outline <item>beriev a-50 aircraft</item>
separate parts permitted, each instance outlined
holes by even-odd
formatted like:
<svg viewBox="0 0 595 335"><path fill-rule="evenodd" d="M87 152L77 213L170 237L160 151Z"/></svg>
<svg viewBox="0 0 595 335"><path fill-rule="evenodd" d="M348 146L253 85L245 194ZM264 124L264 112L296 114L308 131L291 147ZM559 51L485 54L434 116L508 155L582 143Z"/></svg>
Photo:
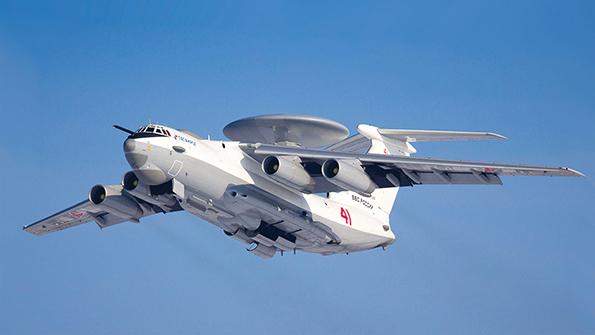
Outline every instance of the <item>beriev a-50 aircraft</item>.
<svg viewBox="0 0 595 335"><path fill-rule="evenodd" d="M581 176L581 172L565 167L546 167L416 158L410 156L416 152L412 142L463 140L499 140L505 138L495 133L422 130L385 129L362 124L357 127L358 133L350 137L348 129L339 123L319 117L296 115L266 115L246 118L228 124L223 132L231 141L203 139L191 132L152 123L133 132L120 126L115 127L129 134L123 146L125 156L132 169L124 175L120 185L95 185L91 189L86 200L51 216L24 227L25 231L38 235L54 232L92 221L102 228L128 221L137 222L147 216L184 210L222 229L225 234L249 245L248 251L262 258L270 258L277 253L303 251L326 255L359 251L388 246L396 240L388 219L400 187L440 184L446 185L461 184L502 185L500 176Z"/></svg>

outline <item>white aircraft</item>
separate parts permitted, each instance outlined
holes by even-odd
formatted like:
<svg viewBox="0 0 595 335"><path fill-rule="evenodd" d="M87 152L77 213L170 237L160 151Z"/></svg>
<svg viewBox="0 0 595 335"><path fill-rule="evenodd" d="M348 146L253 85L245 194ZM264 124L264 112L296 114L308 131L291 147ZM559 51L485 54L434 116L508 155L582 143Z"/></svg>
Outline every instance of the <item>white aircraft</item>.
<svg viewBox="0 0 595 335"><path fill-rule="evenodd" d="M150 123L134 132L119 126L114 126L130 134L124 142L124 155L133 170L125 174L120 185L97 185L92 187L87 199L69 208L23 228L33 234L40 235L61 230L93 220L101 229L127 221L137 222L148 215L185 210L221 228L225 234L250 245L248 251L263 258L269 258L278 253L298 250L326 255L359 251L390 245L396 239L388 219L400 187L431 184L472 184L501 185L501 176L583 176L573 169L414 158L409 156L416 152L411 142L462 140L497 140L506 138L495 133L384 129L362 124L357 127L359 134L349 137L348 128L336 122L314 116L266 115L242 119L228 124L223 132L232 142L204 139L188 131Z"/></svg>

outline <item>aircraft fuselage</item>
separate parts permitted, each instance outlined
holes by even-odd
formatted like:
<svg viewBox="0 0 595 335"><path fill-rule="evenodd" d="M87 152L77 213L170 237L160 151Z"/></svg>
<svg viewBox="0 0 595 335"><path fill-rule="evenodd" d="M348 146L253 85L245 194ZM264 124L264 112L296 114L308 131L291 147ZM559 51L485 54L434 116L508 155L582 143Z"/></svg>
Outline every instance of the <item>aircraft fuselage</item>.
<svg viewBox="0 0 595 335"><path fill-rule="evenodd" d="M238 142L209 140L198 138L186 132L164 127L168 130L169 136L136 137L132 136L125 141L124 149L127 160L140 180L154 185L173 181L177 200L183 209L221 228L229 235L234 235L241 228L240 240L246 233L251 239L261 223L272 224L283 232L296 237L295 244L286 248L326 254L364 250L391 244L396 238L387 223L386 214L374 208L373 199L367 200L345 191L344 201L338 201L316 194L306 194L274 181L262 171L261 163L244 153Z"/></svg>

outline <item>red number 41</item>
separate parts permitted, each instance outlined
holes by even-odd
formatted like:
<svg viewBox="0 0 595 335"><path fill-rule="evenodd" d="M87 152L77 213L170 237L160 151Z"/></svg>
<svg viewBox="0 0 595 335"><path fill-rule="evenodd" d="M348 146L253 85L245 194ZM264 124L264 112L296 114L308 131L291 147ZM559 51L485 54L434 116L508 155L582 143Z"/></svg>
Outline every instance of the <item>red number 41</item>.
<svg viewBox="0 0 595 335"><path fill-rule="evenodd" d="M341 206L340 216L344 219L346 224L351 225L352 225L352 222L350 214L348 210L342 207Z"/></svg>

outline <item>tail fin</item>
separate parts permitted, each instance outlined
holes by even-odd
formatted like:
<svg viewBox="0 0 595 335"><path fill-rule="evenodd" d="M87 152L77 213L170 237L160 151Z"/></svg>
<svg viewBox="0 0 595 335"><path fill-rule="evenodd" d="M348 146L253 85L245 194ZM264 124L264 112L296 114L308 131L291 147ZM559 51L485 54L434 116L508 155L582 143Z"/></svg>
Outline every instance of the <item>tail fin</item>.
<svg viewBox="0 0 595 335"><path fill-rule="evenodd" d="M396 141L388 139L380 135L376 127L365 125L359 125L358 130L362 135L370 140L370 146L367 152L369 153L391 155L404 155L408 156L416 150L407 142ZM398 193L399 187L377 189L371 193L370 201L373 205L373 210L388 223L389 219L389 215L392 209ZM351 201L352 195L356 195L356 192L346 191L334 192L329 193L329 198L341 202L346 202Z"/></svg>
<svg viewBox="0 0 595 335"><path fill-rule="evenodd" d="M484 132L444 131L430 130L416 130L386 129L378 128L370 125L360 124L358 128L359 133L371 141L369 153L391 155L398 155L409 156L417 151L410 142L433 141L472 140L501 140L507 138L496 133ZM377 189L372 193L372 197L380 210L389 215L396 199L399 187L389 188Z"/></svg>
<svg viewBox="0 0 595 335"><path fill-rule="evenodd" d="M468 140L501 140L507 138L498 134L486 132L439 131L433 130L418 130L384 129L375 127L370 125L360 124L357 129L361 136L357 140L357 144L363 144L359 142L369 140L369 146L368 153L391 155L397 155L408 156L417 152L410 142L435 141ZM382 216L385 216L387 222L390 213L395 202L399 187L376 189L371 195L370 200L374 205L373 210ZM343 192L330 192L328 197L340 202L346 202L350 201L354 192L345 191ZM350 140L349 145L353 146L352 140Z"/></svg>
<svg viewBox="0 0 595 335"><path fill-rule="evenodd" d="M391 155L392 154L409 156L410 153L415 152L415 149L407 143L393 143L393 141L386 141L380 137L376 138L368 137L365 130L362 133L361 124L358 128L361 134L371 139L371 145L368 153ZM387 219L395 203L399 187L395 187L391 188L379 188L372 192L371 197L376 204L378 209L387 215ZM369 128L366 130L373 130Z"/></svg>

